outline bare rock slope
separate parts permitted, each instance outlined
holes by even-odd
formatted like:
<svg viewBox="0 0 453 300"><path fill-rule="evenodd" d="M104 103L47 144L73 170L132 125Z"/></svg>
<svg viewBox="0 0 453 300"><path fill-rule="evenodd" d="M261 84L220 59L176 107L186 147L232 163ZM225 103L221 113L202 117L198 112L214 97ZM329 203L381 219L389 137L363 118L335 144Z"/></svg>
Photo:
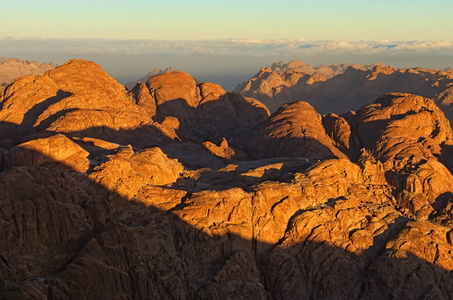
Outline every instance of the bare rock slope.
<svg viewBox="0 0 453 300"><path fill-rule="evenodd" d="M265 103L272 112L285 103L296 101L308 101L318 111L323 114L332 113L344 113L351 110L356 110L364 105L371 104L370 100L391 92L399 92L415 94L433 99L446 114L449 119L453 121L453 109L451 105L453 101L453 72L446 70L435 70L419 68L398 69L378 63L371 66L352 64L347 64L327 66L323 65L315 67L300 61L293 61L286 64L281 63L273 64L271 68L263 68L254 76L247 81L238 85L234 91L249 97L253 97Z"/></svg>
<svg viewBox="0 0 453 300"><path fill-rule="evenodd" d="M130 90L134 88L136 84L140 82L142 83L146 83L149 78L154 76L172 72L177 71L172 67L167 67L166 69L162 70L161 69L156 67L156 68L153 69L144 76L135 81L126 82L125 87Z"/></svg>
<svg viewBox="0 0 453 300"><path fill-rule="evenodd" d="M17 78L24 75L42 75L43 73L56 67L54 63L43 63L41 64L35 61L29 61L27 60L23 61L19 59L15 58L0 58L0 88L5 86L13 82Z"/></svg>
<svg viewBox="0 0 453 300"><path fill-rule="evenodd" d="M175 72L152 77L129 92L92 62L73 60L43 76L23 77L6 87L1 96L0 209L0 297L6 299L283 299L382 299L419 298L448 299L453 293L453 230L452 130L442 111L428 98L402 93L387 94L357 111L342 115L321 115L307 102L289 103L270 116L268 110L257 100L226 92L214 83L196 83L187 73Z"/></svg>

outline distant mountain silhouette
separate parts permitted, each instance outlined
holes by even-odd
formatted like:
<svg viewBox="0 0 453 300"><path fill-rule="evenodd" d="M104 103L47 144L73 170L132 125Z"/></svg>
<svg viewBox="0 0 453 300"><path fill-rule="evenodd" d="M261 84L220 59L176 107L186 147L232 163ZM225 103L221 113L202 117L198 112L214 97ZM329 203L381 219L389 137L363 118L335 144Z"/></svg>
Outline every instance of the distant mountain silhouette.
<svg viewBox="0 0 453 300"><path fill-rule="evenodd" d="M263 102L272 112L283 104L295 101L307 101L319 112L323 114L333 113L342 113L358 109L364 105L370 104L378 97L386 93L397 92L416 94L433 99L446 114L449 119L453 121L453 77L453 73L445 70L435 70L419 68L399 69L379 64L368 66L349 64L313 67L300 61L293 61L287 64L280 63L273 64L271 68L263 68L251 79L237 86L234 91L249 97L253 97Z"/></svg>
<svg viewBox="0 0 453 300"><path fill-rule="evenodd" d="M41 75L45 72L56 67L56 65L52 63L43 63L41 64L35 61L22 60L15 58L8 58L4 57L0 59L0 87L6 86L8 84L12 83L17 77L25 75Z"/></svg>
<svg viewBox="0 0 453 300"><path fill-rule="evenodd" d="M156 68L153 69L148 73L147 74L136 81L135 82L133 81L126 83L125 86L128 90L132 90L133 87L139 82L146 83L147 81L150 77L158 75L176 71L173 67L168 67L164 70L160 70L162 69L156 67Z"/></svg>
<svg viewBox="0 0 453 300"><path fill-rule="evenodd" d="M314 75L316 74L321 76L326 79L329 79L337 75L342 74L349 68L352 67L359 70L367 70L372 69L374 65L368 65L349 63L326 65L323 64L315 67L309 64L299 60L293 60L286 64L282 61L272 64L270 68L272 71L280 73L289 73L298 72L306 74ZM384 65L382 64L374 64L377 65Z"/></svg>

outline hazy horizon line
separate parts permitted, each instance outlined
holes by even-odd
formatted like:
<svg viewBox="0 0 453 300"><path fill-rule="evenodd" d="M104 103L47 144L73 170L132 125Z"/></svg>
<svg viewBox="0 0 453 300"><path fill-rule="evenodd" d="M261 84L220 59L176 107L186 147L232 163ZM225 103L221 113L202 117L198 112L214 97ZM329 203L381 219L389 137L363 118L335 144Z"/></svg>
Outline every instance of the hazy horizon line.
<svg viewBox="0 0 453 300"><path fill-rule="evenodd" d="M278 55L285 56L309 56L326 54L331 55L339 55L349 53L364 55L389 54L421 54L426 53L432 55L438 54L453 55L453 40L410 40L406 41L382 40L323 40L301 39L201 39L197 40L129 39L94 38L45 38L23 37L0 37L0 43L3 52L10 52L14 51L25 53L40 51L64 53L69 54L123 54L127 55L160 54L188 55L192 54L240 56L245 55L272 56Z"/></svg>
<svg viewBox="0 0 453 300"><path fill-rule="evenodd" d="M346 41L353 42L366 41L389 42L413 42L422 41L443 42L441 41L453 42L453 39L450 40L446 39L320 39L298 38L241 38L237 37L221 38L211 38L191 39L189 38L185 39L167 38L169 39L155 38L121 38L99 37L95 38L91 37L45 37L23 36L0 36L0 40L3 39L17 40L24 39L45 39L56 40L54 39L63 40L102 40L137 41L145 40L162 41L222 41L226 40L251 41Z"/></svg>
<svg viewBox="0 0 453 300"><path fill-rule="evenodd" d="M418 40L404 41L380 40L360 40L356 41L338 40L288 39L210 39L188 40L134 39L88 38L36 38L0 37L0 56L60 64L75 58L80 58L94 61L113 77L123 83L142 77L155 67L163 69L170 66L188 73L200 80L218 83L228 89L234 88L236 84L250 78L262 68L279 61L301 60L314 66L347 63L370 65L380 63L398 68L422 67L428 69L443 69L453 67L453 41Z"/></svg>

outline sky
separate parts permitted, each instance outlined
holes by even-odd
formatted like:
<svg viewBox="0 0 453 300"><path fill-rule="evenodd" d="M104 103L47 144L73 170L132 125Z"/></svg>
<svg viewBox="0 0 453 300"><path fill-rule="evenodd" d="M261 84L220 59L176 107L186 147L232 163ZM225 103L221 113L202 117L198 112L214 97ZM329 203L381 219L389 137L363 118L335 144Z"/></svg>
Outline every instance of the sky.
<svg viewBox="0 0 453 300"><path fill-rule="evenodd" d="M8 1L0 0L0 56L61 63L71 58L83 58L94 60L113 76L122 82L142 76L155 67L175 67L200 77L219 78L223 76L223 84L232 85L234 80L245 79L251 76L261 68L280 60L300 59L313 64L327 64L349 62L370 64L380 62L398 67L419 66L429 68L440 68L453 67L453 0L395 0L391 1L325 0L312 1L298 0L262 1L159 0L100 0L58 1L22 0Z"/></svg>
<svg viewBox="0 0 453 300"><path fill-rule="evenodd" d="M256 39L308 39L323 40L328 39L357 40L449 40L453 35L453 0L385 0L375 1L353 0L320 0L316 1L294 0L271 1L267 0L221 0L158 0L100 0L56 1L22 0L8 1L0 0L0 36L62 38L91 38L188 40L227 38Z"/></svg>

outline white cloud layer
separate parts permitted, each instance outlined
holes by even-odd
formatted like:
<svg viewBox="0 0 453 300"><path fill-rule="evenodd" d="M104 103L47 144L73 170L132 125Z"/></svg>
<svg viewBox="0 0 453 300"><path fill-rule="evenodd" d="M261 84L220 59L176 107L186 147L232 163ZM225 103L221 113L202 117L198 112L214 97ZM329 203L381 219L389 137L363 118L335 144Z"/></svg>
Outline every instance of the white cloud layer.
<svg viewBox="0 0 453 300"><path fill-rule="evenodd" d="M362 55L372 55L381 54L386 55L411 54L425 54L434 55L438 54L453 55L453 41L347 41L325 40L268 40L246 39L193 40L124 40L102 39L48 39L26 38L6 38L0 38L0 49L5 53L32 53L39 52L81 55L105 54L124 55L148 55L153 54L184 55L199 54L203 55L240 56L290 56L337 55L351 54Z"/></svg>

